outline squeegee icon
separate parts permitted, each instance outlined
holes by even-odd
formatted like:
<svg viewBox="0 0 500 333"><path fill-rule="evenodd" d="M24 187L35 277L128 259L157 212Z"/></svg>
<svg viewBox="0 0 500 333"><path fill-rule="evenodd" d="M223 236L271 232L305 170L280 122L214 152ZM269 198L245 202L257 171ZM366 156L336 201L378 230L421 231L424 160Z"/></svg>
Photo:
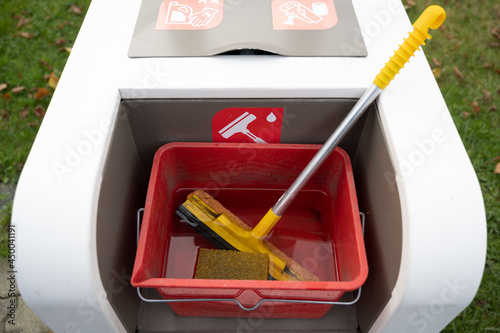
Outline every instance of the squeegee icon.
<svg viewBox="0 0 500 333"><path fill-rule="evenodd" d="M258 118L253 114L248 113L250 112L245 112L240 116L222 129L219 132L223 138L228 139L235 134L240 133L244 134L251 139L256 143L268 143L254 134L248 129L248 125Z"/></svg>

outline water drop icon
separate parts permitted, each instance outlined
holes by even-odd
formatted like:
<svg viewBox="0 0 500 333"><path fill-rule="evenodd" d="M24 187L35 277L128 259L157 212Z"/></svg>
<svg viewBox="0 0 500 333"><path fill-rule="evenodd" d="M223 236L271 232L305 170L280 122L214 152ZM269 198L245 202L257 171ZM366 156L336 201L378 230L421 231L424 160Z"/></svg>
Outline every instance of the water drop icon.
<svg viewBox="0 0 500 333"><path fill-rule="evenodd" d="M267 116L266 120L271 123L277 120L277 119L276 115L272 112Z"/></svg>

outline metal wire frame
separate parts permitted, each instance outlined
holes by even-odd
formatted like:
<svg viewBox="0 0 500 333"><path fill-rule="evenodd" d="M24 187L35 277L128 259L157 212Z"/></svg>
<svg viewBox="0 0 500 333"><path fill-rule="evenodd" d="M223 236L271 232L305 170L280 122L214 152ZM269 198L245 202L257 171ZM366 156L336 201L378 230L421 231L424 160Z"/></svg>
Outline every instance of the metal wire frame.
<svg viewBox="0 0 500 333"><path fill-rule="evenodd" d="M142 295L141 288L137 288L137 293L140 299L145 302L152 303L186 302L235 302L243 311L254 311L264 302L275 302L298 303L333 305L340 305L347 306L355 304L361 298L361 287L357 290L356 297L351 301L339 302L341 301L322 301L308 300L286 299L261 299L254 307L246 307L236 299L232 298L196 298L174 299L151 299L147 298ZM140 208L137 213L137 243L138 245L141 224L144 208ZM364 213L360 212L363 234L364 236L365 226L365 217Z"/></svg>

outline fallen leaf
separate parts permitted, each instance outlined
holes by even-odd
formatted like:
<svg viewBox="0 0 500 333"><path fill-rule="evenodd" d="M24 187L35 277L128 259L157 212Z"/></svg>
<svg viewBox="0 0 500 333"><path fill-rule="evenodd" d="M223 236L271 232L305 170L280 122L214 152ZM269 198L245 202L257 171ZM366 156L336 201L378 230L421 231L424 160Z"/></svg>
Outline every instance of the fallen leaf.
<svg viewBox="0 0 500 333"><path fill-rule="evenodd" d="M433 64L437 67L441 67L441 65L439 61L435 58L432 58L432 60Z"/></svg>
<svg viewBox="0 0 500 333"><path fill-rule="evenodd" d="M64 28L64 26L69 25L71 25L71 21L67 20L65 21L58 26L59 31L60 30Z"/></svg>
<svg viewBox="0 0 500 333"><path fill-rule="evenodd" d="M495 105L491 106L493 107L490 107L489 111L492 112L496 112L498 109L499 108Z"/></svg>
<svg viewBox="0 0 500 333"><path fill-rule="evenodd" d="M23 109L20 113L20 117L23 119L27 118L27 117L29 113L29 109L27 108Z"/></svg>
<svg viewBox="0 0 500 333"><path fill-rule="evenodd" d="M46 96L50 95L50 91L45 88L42 87L38 89L34 97L36 100L41 99Z"/></svg>
<svg viewBox="0 0 500 333"><path fill-rule="evenodd" d="M491 32L492 32L493 36L498 39L500 40L500 27L494 27Z"/></svg>
<svg viewBox="0 0 500 333"><path fill-rule="evenodd" d="M415 0L407 0L406 5L404 7L406 10L411 8L415 6L416 4Z"/></svg>
<svg viewBox="0 0 500 333"><path fill-rule="evenodd" d="M18 36L29 39L33 38L35 36L31 33L26 32L22 31L20 31L15 34L17 36Z"/></svg>
<svg viewBox="0 0 500 333"><path fill-rule="evenodd" d="M464 75L459 71L457 67L454 67L454 73L456 77L460 80L463 80L464 79Z"/></svg>
<svg viewBox="0 0 500 333"><path fill-rule="evenodd" d="M10 116L8 112L3 109L0 110L0 115L2 119L9 120Z"/></svg>
<svg viewBox="0 0 500 333"><path fill-rule="evenodd" d="M36 115L41 119L43 119L46 113L45 109L40 105L36 106L38 107L35 107L34 111L35 115Z"/></svg>
<svg viewBox="0 0 500 333"><path fill-rule="evenodd" d="M489 45L487 46L491 48L500 47L500 42L490 42L487 44Z"/></svg>
<svg viewBox="0 0 500 333"><path fill-rule="evenodd" d="M500 174L500 163L497 163L494 171L495 174Z"/></svg>
<svg viewBox="0 0 500 333"><path fill-rule="evenodd" d="M0 84L0 91L5 90L3 89L7 88L8 84L7 83L4 83Z"/></svg>
<svg viewBox="0 0 500 333"><path fill-rule="evenodd" d="M56 42L55 41L52 45L60 46L65 44L66 42L65 40L60 37L59 37Z"/></svg>
<svg viewBox="0 0 500 333"><path fill-rule="evenodd" d="M71 6L71 8L70 8L72 12L78 15L81 15L82 13L82 12L81 8L80 8L73 3Z"/></svg>
<svg viewBox="0 0 500 333"><path fill-rule="evenodd" d="M59 52L66 51L67 53L71 53L72 49L72 47L62 47L58 49Z"/></svg>
<svg viewBox="0 0 500 333"><path fill-rule="evenodd" d="M55 89L56 89L58 82L59 82L59 78L56 76L54 72L52 72L49 77L48 82L49 87Z"/></svg>
<svg viewBox="0 0 500 333"><path fill-rule="evenodd" d="M13 93L16 94L21 92L26 88L23 86L18 86L11 89L12 94Z"/></svg>
<svg viewBox="0 0 500 333"><path fill-rule="evenodd" d="M477 101L473 101L471 104L472 109L475 114L478 114L481 110L481 108L478 102Z"/></svg>
<svg viewBox="0 0 500 333"><path fill-rule="evenodd" d="M466 119L470 116L470 113L465 111L462 112L462 116L465 120Z"/></svg>
<svg viewBox="0 0 500 333"><path fill-rule="evenodd" d="M498 156L494 158L493 161L498 162L500 162L500 156Z"/></svg>
<svg viewBox="0 0 500 333"><path fill-rule="evenodd" d="M490 103L492 100L491 92L486 89L485 90L484 88L483 93L487 101Z"/></svg>
<svg viewBox="0 0 500 333"><path fill-rule="evenodd" d="M432 71L436 80L437 79L440 77L441 68L437 67L435 68L433 68Z"/></svg>
<svg viewBox="0 0 500 333"><path fill-rule="evenodd" d="M39 123L35 122L32 122L25 124L30 127L35 127L39 126Z"/></svg>
<svg viewBox="0 0 500 333"><path fill-rule="evenodd" d="M10 100L11 98L11 97L10 93L7 92L3 94L2 97L7 100Z"/></svg>
<svg viewBox="0 0 500 333"><path fill-rule="evenodd" d="M20 17L17 25L17 28L19 28L27 24L33 20L30 18Z"/></svg>

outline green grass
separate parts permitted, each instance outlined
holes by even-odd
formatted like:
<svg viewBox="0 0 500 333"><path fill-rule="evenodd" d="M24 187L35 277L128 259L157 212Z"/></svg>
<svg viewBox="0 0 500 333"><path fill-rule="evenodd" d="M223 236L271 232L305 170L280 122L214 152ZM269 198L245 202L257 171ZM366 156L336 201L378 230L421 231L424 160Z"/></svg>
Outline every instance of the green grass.
<svg viewBox="0 0 500 333"><path fill-rule="evenodd" d="M472 304L446 328L445 332L482 332L499 331L500 323L500 175L494 173L495 165L500 162L500 142L499 79L500 69L498 40L492 32L494 28L500 29L500 10L497 0L438 0L434 1L417 1L416 5L408 9L408 14L413 22L428 4L438 4L444 7L447 13L447 19L443 28L432 33L434 39L424 48L431 67L440 73L437 80L476 171L483 193L488 223L488 254L482 285ZM7 83L7 87L0 92L0 183L15 185L42 119L33 111L47 108L53 89L48 86L47 76L53 72L59 77L69 54L63 49L73 44L90 0L23 1L5 0L0 3L0 84ZM10 223L11 204L0 209L1 236L0 256L6 257L5 227ZM34 95L39 88L46 88L51 94L41 99L35 99ZM19 28L17 26L21 17L32 20ZM25 86L24 90L18 93L10 92L16 86ZM82 15L75 14L73 3L83 11ZM31 38L20 37L19 32L27 33Z"/></svg>
<svg viewBox="0 0 500 333"><path fill-rule="evenodd" d="M482 284L472 304L446 328L445 332L481 332L500 331L500 181L500 174L494 174L496 164L500 162L500 115L499 104L500 84L499 39L493 35L493 28L500 29L500 8L497 0L473 0L451 1L438 0L431 2L417 1L417 5L407 11L413 23L427 4L439 4L447 11L447 18L443 28L432 33L433 40L424 47L431 67L438 68L432 59L436 59L440 65L440 74L437 80L457 128L476 171L482 190L486 209L488 228L488 252Z"/></svg>
<svg viewBox="0 0 500 333"><path fill-rule="evenodd" d="M12 211L12 203L9 203L0 208L0 224L2 227L2 231L0 234L0 258L8 258L8 239L7 226L8 226L10 222L10 218ZM0 200L4 199L0 197Z"/></svg>
<svg viewBox="0 0 500 333"><path fill-rule="evenodd" d="M58 1L27 1L5 0L0 2L0 85L7 84L0 92L0 183L12 186L16 184L48 105L54 89L48 85L48 76L52 73L59 77L67 60L68 52L65 48L70 48L74 42L90 0ZM0 208L0 257L7 258L7 227L9 222L13 204L9 203ZM48 95L38 99L34 97L40 87L48 90ZM25 87L21 92L15 92L15 87ZM82 13L78 14L78 10L75 6L81 9Z"/></svg>
<svg viewBox="0 0 500 333"><path fill-rule="evenodd" d="M0 165L0 179L2 183L12 184L16 183L41 121L41 117L36 115L34 109L46 110L53 90L48 85L47 77L52 71L55 75L60 76L69 53L63 48L72 46L82 22L84 14L78 15L70 8L74 2L78 7L86 9L90 1L25 1L5 0L0 3L0 84L9 84L0 93L0 140L1 144ZM39 88L46 88L51 94L40 99L34 99L36 93ZM18 93L12 93L12 89L19 86L24 86L24 90ZM19 20L28 21L18 28ZM21 34L26 34L24 38Z"/></svg>

